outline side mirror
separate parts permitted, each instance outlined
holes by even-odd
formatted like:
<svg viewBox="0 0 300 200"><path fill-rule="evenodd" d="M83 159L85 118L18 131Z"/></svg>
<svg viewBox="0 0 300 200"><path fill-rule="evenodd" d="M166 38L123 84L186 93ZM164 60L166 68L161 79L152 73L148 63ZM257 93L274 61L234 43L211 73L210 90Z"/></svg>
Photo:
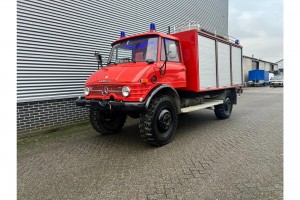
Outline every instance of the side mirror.
<svg viewBox="0 0 300 200"><path fill-rule="evenodd" d="M94 54L95 59L98 61L98 68L99 70L99 65L100 65L102 69L102 56L103 55L99 54L100 53L96 51Z"/></svg>
<svg viewBox="0 0 300 200"><path fill-rule="evenodd" d="M95 59L99 62L102 60L102 56L103 55L99 54L100 53L96 51L94 54Z"/></svg>
<svg viewBox="0 0 300 200"><path fill-rule="evenodd" d="M177 53L176 54L177 49L176 51L176 45L174 44L170 44L169 46L169 50L168 54L169 58L173 59L174 58L176 57Z"/></svg>

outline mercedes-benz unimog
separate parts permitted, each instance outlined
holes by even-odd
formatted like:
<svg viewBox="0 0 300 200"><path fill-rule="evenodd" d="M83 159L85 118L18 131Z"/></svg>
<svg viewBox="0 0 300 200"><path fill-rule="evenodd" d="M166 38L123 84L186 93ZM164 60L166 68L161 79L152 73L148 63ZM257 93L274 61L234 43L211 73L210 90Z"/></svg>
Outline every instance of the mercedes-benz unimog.
<svg viewBox="0 0 300 200"><path fill-rule="evenodd" d="M121 130L127 117L140 118L139 127L142 138L154 146L161 146L170 142L174 137L177 126L179 114L206 108L212 109L218 119L226 119L230 117L233 105L237 103L237 96L243 84L242 61L242 47L237 40L211 33L201 29L198 23L190 22L188 24L174 26L168 34L156 32L155 24L151 23L149 32L128 36L121 32L121 37L112 43L111 51L106 63L102 62L102 56L96 51L95 55L101 67L88 78L85 84L84 95L76 101L76 105L88 108L90 113L90 122L94 129L104 135L115 133Z"/></svg>

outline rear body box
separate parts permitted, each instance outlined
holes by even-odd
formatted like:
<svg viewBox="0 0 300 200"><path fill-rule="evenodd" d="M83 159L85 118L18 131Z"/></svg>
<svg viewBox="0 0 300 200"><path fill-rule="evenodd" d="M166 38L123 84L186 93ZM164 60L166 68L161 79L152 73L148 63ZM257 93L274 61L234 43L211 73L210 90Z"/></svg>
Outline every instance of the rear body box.
<svg viewBox="0 0 300 200"><path fill-rule="evenodd" d="M184 63L186 67L187 83L187 87L179 89L184 90L197 92L201 92L213 90L217 90L235 87L239 87L243 85L242 58L242 46L229 42L228 41L202 31L196 30L191 30L172 34L178 38L181 43Z"/></svg>

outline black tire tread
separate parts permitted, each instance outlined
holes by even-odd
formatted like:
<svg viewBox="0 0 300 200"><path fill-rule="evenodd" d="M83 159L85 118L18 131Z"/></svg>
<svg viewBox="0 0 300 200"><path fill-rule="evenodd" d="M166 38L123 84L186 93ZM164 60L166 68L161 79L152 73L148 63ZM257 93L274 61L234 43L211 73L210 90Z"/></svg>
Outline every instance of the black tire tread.
<svg viewBox="0 0 300 200"><path fill-rule="evenodd" d="M126 121L127 115L125 114L120 114L120 121L117 126L116 128L109 129L104 127L103 123L100 119L100 111L94 110L91 109L90 112L89 116L90 118L90 122L92 126L96 131L102 135L110 135L115 133L121 130L124 125Z"/></svg>
<svg viewBox="0 0 300 200"><path fill-rule="evenodd" d="M224 113L222 106L223 108L223 105L222 105L218 106L215 106L215 111L214 109L216 117L219 119L226 119L230 117L228 116Z"/></svg>
<svg viewBox="0 0 300 200"><path fill-rule="evenodd" d="M220 119L228 119L230 117L231 113L231 110L229 114L229 115L225 113L224 108L224 104L220 104L222 105L218 105L214 107L214 111L217 118ZM226 96L225 100L227 98ZM230 98L229 96L228 98ZM231 105L232 107L232 104ZM232 111L232 108L231 109Z"/></svg>
<svg viewBox="0 0 300 200"><path fill-rule="evenodd" d="M162 146L167 143L161 143L155 139L154 135L152 133L152 127L151 127L155 112L155 111L157 107L161 102L166 100L170 100L174 103L174 107L176 106L175 104L169 96L163 95L159 95L155 97L154 97L150 105L146 111L141 113L140 121L139 125L140 133L141 137L147 142L154 146L158 146L156 147ZM175 129L176 131L177 123L177 119L175 122ZM175 134L173 136L169 141L171 141Z"/></svg>

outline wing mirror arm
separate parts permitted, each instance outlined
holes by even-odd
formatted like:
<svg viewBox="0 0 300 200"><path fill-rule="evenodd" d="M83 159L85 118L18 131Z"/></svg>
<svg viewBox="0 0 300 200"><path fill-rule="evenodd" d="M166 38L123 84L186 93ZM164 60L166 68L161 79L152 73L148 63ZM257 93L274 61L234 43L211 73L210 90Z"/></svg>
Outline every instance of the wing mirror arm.
<svg viewBox="0 0 300 200"><path fill-rule="evenodd" d="M95 51L94 56L98 63L98 69L99 71L99 67L100 65L102 69L103 67L102 56L103 55L99 54L99 52Z"/></svg>

